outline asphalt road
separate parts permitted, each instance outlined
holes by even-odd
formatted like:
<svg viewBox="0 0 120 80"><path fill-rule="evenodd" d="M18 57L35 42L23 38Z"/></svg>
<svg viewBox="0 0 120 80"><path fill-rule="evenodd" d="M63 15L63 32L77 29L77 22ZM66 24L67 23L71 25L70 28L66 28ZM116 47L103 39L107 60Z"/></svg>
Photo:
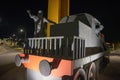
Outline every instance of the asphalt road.
<svg viewBox="0 0 120 80"><path fill-rule="evenodd" d="M99 80L120 80L120 53L119 53L119 55L118 55L118 52L116 56L116 52L115 55L112 55L110 56L110 63L107 65L107 67L100 73ZM119 51L120 52L120 51Z"/></svg>
<svg viewBox="0 0 120 80"><path fill-rule="evenodd" d="M16 67L14 63L15 55L21 53L19 52L14 50L8 47L6 47L4 48L8 50L4 53L0 53L0 80L25 80L25 68L23 66L19 67ZM98 78L98 80L120 80L120 55L119 57L120 51L118 51L114 54L116 55L111 55L110 58L110 62L104 70L102 71L101 72Z"/></svg>
<svg viewBox="0 0 120 80"><path fill-rule="evenodd" d="M3 50L5 51L1 51L0 54L0 80L25 80L24 77L25 79L24 75L25 77L25 70L23 66L19 67L19 68L15 66L14 60L16 55L20 53L20 52L10 48L11 47L8 47L4 45L0 46L5 49Z"/></svg>

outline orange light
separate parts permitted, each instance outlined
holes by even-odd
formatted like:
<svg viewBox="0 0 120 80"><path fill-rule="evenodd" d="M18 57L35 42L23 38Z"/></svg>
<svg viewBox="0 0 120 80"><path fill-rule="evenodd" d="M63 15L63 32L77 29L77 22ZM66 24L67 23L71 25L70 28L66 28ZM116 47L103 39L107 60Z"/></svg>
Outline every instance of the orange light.
<svg viewBox="0 0 120 80"><path fill-rule="evenodd" d="M25 57L25 54L21 53L23 54L20 54L20 57Z"/></svg>

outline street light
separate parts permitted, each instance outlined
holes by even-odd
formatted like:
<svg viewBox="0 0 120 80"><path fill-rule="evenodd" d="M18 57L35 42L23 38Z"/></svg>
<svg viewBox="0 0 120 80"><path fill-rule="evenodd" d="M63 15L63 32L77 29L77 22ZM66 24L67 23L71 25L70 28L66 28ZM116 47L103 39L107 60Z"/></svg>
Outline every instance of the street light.
<svg viewBox="0 0 120 80"><path fill-rule="evenodd" d="M26 39L26 31L24 29L20 29L20 32L23 33L24 33L24 39Z"/></svg>
<svg viewBox="0 0 120 80"><path fill-rule="evenodd" d="M24 30L22 29L20 29L21 34Z"/></svg>

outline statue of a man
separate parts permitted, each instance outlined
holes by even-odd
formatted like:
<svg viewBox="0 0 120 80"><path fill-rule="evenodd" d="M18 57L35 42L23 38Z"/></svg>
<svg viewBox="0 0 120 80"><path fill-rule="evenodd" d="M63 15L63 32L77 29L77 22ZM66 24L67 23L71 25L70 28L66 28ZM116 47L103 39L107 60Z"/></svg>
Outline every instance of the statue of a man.
<svg viewBox="0 0 120 80"><path fill-rule="evenodd" d="M43 37L47 36L45 31L47 28L47 24L45 23L49 23L56 24L56 23L43 17L43 13L40 9L38 12L38 15L32 15L30 11L31 10L27 10L27 13L30 15L28 16L34 20L35 27L34 34L35 37Z"/></svg>

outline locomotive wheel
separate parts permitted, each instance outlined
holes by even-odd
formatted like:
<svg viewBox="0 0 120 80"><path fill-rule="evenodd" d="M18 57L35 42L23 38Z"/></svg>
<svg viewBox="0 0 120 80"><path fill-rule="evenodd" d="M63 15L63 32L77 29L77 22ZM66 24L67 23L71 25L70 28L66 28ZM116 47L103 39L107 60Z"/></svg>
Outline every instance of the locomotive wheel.
<svg viewBox="0 0 120 80"><path fill-rule="evenodd" d="M89 68L88 76L88 80L97 80L97 74L96 67L95 63L92 63Z"/></svg>
<svg viewBox="0 0 120 80"><path fill-rule="evenodd" d="M86 74L84 70L85 69L79 69L76 73L73 80L86 80Z"/></svg>

